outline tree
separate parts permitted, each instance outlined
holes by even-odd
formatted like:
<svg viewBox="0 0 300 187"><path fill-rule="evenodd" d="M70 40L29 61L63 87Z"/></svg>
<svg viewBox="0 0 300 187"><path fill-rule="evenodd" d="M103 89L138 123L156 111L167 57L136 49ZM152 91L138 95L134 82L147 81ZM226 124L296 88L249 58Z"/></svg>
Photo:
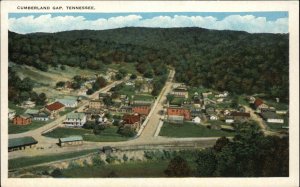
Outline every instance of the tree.
<svg viewBox="0 0 300 187"><path fill-rule="evenodd" d="M186 160L179 156L177 156L173 158L168 165L167 169L164 172L167 176L172 177L186 177L190 175L191 171L191 170Z"/></svg>
<svg viewBox="0 0 300 187"><path fill-rule="evenodd" d="M58 168L55 169L51 172L51 176L55 178L59 178L63 176L61 175L63 175L61 170Z"/></svg>
<svg viewBox="0 0 300 187"><path fill-rule="evenodd" d="M64 71L65 69L66 71L66 68L63 64L62 66L61 64L60 69Z"/></svg>
<svg viewBox="0 0 300 187"><path fill-rule="evenodd" d="M105 126L103 125L101 125L95 124L93 129L93 133L96 135L102 134L101 133L104 129L105 131Z"/></svg>
<svg viewBox="0 0 300 187"><path fill-rule="evenodd" d="M229 139L225 137L222 137L218 139L213 147L213 149L217 152L221 151L224 146L228 145L229 141Z"/></svg>
<svg viewBox="0 0 300 187"><path fill-rule="evenodd" d="M110 106L113 105L113 102L111 97L107 96L103 98L103 102L106 106Z"/></svg>
<svg viewBox="0 0 300 187"><path fill-rule="evenodd" d="M94 90L92 89L88 89L86 93L88 95L90 95L94 93Z"/></svg>
<svg viewBox="0 0 300 187"><path fill-rule="evenodd" d="M64 81L60 81L56 83L56 87L64 87L65 86L65 82Z"/></svg>
<svg viewBox="0 0 300 187"><path fill-rule="evenodd" d="M118 133L122 135L122 136L131 137L135 136L136 135L136 131L132 128L128 126L123 126L119 127L119 128L117 132Z"/></svg>
<svg viewBox="0 0 300 187"><path fill-rule="evenodd" d="M135 78L136 80L137 76L136 74L132 74L130 77L130 79L134 80Z"/></svg>
<svg viewBox="0 0 300 187"><path fill-rule="evenodd" d="M217 161L215 157L215 155L212 150L213 149L206 149L204 150L199 152L196 162L197 166L197 176L202 177L212 177L215 171L217 165Z"/></svg>
<svg viewBox="0 0 300 187"><path fill-rule="evenodd" d="M174 95L169 94L166 96L168 103L169 103L174 99Z"/></svg>

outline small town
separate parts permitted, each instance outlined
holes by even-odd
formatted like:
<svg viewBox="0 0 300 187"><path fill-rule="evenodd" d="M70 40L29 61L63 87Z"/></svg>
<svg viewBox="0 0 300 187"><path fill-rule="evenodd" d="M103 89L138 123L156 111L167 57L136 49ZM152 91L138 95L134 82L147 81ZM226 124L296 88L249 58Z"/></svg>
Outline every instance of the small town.
<svg viewBox="0 0 300 187"><path fill-rule="evenodd" d="M260 14L254 12L244 13L194 12L177 14L168 12L162 13L136 13L53 14L11 14L8 37L7 86L7 99L2 107L6 110L1 119L3 132L7 135L7 178L170 178L242 178L289 177L291 173L290 146L295 128L293 91L290 82L289 30L283 23L288 24L287 13L275 12ZM267 29L256 25L257 20L268 20ZM242 18L248 23L240 31L237 27ZM121 25L123 19L137 20L140 24L129 21ZM44 27L40 20L47 20L51 26ZM199 26L204 20L209 21L203 26ZM84 22L83 27L78 27L78 22ZM268 21L278 17L277 21ZM17 23L25 24L20 27Z"/></svg>

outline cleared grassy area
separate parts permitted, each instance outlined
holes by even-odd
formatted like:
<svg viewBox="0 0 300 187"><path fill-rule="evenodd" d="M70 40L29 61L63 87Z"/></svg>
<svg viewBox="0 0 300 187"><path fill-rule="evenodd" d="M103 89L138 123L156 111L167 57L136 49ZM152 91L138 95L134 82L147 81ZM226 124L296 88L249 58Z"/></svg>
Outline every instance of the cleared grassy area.
<svg viewBox="0 0 300 187"><path fill-rule="evenodd" d="M170 103L172 105L181 105L184 101L186 99L178 97L174 97Z"/></svg>
<svg viewBox="0 0 300 187"><path fill-rule="evenodd" d="M114 70L124 69L129 73L134 74L138 74L136 75L140 74L137 72L135 65L136 67L136 63L113 63L106 66L108 68L116 69Z"/></svg>
<svg viewBox="0 0 300 187"><path fill-rule="evenodd" d="M113 172L116 174L116 177L166 177L165 173L164 175L164 170L167 168L169 161L149 161L145 162L131 162L119 164L115 164L99 166L95 166L81 167L76 168L66 169L62 171L64 177L81 178L107 177L109 177L110 173Z"/></svg>
<svg viewBox="0 0 300 187"><path fill-rule="evenodd" d="M99 150L97 149L92 149L90 150L86 150L68 153L59 154L43 156L25 157L17 158L8 160L8 169L10 170L28 166L40 164L44 163L51 162L59 160L72 158L82 156L91 153L97 152Z"/></svg>
<svg viewBox="0 0 300 187"><path fill-rule="evenodd" d="M14 104L10 102L8 103L9 109L15 110L16 114L19 115L24 113L26 109L19 107L18 107Z"/></svg>
<svg viewBox="0 0 300 187"><path fill-rule="evenodd" d="M74 135L78 135L83 136L84 141L101 142L107 142L124 141L128 140L128 137L121 136L121 135L117 133L118 128L114 126L111 126L102 131L101 134L97 135L93 134L93 130L89 129L85 129L79 128L78 129L72 128L64 128L60 127L55 129L52 131L45 134L43 135L45 136L53 138L62 138Z"/></svg>
<svg viewBox="0 0 300 187"><path fill-rule="evenodd" d="M267 105L274 107L278 110L288 110L289 106L288 104L280 102L278 103L275 101L270 100L266 100L264 101L268 104Z"/></svg>
<svg viewBox="0 0 300 187"><path fill-rule="evenodd" d="M239 96L238 99L239 104L247 106L249 106L249 102L246 100L246 96Z"/></svg>
<svg viewBox="0 0 300 187"><path fill-rule="evenodd" d="M23 126L19 125L15 125L10 121L9 120L8 127L8 133L11 134L23 133L24 132L36 129L45 125L53 121L54 120L50 120L46 121L32 121L32 123L28 125Z"/></svg>
<svg viewBox="0 0 300 187"><path fill-rule="evenodd" d="M215 137L228 136L232 136L236 135L232 132L229 132L220 130L208 129L207 127L190 123L185 122L184 124L174 124L164 123L162 127L159 135L161 136L174 137L181 137L179 138L188 137Z"/></svg>
<svg viewBox="0 0 300 187"><path fill-rule="evenodd" d="M153 100L154 99L152 95L146 94L137 94L139 95L134 95L134 100Z"/></svg>

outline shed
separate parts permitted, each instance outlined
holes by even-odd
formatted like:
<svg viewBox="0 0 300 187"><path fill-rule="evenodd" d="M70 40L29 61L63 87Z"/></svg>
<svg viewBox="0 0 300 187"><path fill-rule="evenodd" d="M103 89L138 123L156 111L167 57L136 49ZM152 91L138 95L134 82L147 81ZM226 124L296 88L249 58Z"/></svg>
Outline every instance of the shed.
<svg viewBox="0 0 300 187"><path fill-rule="evenodd" d="M104 146L102 149L105 154L109 154L113 152L113 151L112 147L108 146Z"/></svg>
<svg viewBox="0 0 300 187"><path fill-rule="evenodd" d="M26 137L17 138L9 139L8 144L8 151L21 150L26 148L27 147L31 148L32 147L36 144L38 143L38 141L34 139L34 138L30 136L26 136Z"/></svg>
<svg viewBox="0 0 300 187"><path fill-rule="evenodd" d="M60 138L59 140L59 144L61 147L71 145L81 145L83 144L83 140L82 136L71 136L64 138Z"/></svg>

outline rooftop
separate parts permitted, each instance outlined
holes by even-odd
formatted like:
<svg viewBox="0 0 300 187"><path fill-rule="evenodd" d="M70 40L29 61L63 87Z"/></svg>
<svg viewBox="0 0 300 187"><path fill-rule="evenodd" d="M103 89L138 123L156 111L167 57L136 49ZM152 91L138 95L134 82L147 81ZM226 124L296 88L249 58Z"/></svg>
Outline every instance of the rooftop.
<svg viewBox="0 0 300 187"><path fill-rule="evenodd" d="M64 138L60 138L59 141L62 142L68 142L79 141L83 141L83 140L82 136L71 136Z"/></svg>
<svg viewBox="0 0 300 187"><path fill-rule="evenodd" d="M77 99L59 99L55 100L65 105L72 105L77 103Z"/></svg>
<svg viewBox="0 0 300 187"><path fill-rule="evenodd" d="M51 111L58 110L64 107L65 105L57 101L51 104L46 106L47 109Z"/></svg>
<svg viewBox="0 0 300 187"><path fill-rule="evenodd" d="M82 119L86 116L85 115L84 113L71 113L67 114L66 118L73 119Z"/></svg>
<svg viewBox="0 0 300 187"><path fill-rule="evenodd" d="M28 136L26 137L17 138L9 139L8 143L8 147L11 148L23 146L35 144L39 143L33 138L34 137Z"/></svg>
<svg viewBox="0 0 300 187"><path fill-rule="evenodd" d="M261 114L264 119L283 119L274 112L266 111L268 112L262 112Z"/></svg>
<svg viewBox="0 0 300 187"><path fill-rule="evenodd" d="M23 113L28 114L35 114L39 113L39 110L33 109L28 109Z"/></svg>

